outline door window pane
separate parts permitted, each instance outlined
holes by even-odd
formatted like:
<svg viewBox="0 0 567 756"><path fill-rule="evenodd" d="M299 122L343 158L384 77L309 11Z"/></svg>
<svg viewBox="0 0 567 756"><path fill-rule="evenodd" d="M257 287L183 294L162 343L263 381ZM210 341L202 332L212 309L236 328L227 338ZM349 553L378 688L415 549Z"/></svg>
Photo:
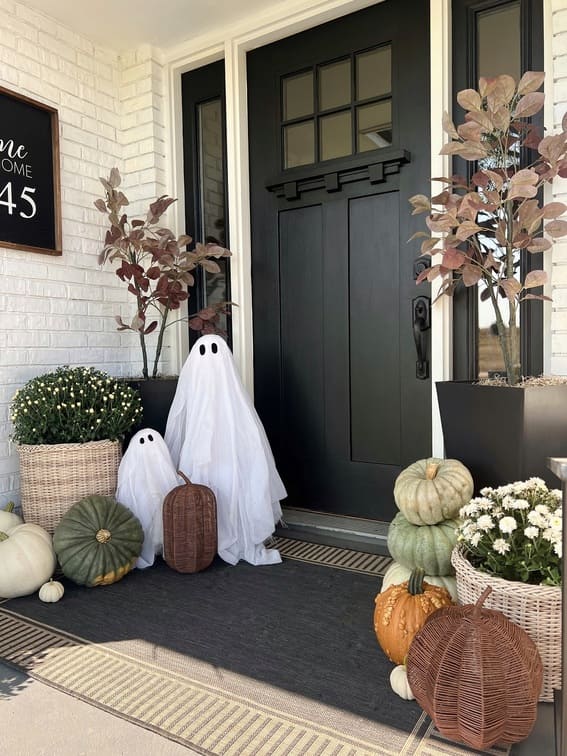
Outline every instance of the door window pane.
<svg viewBox="0 0 567 756"><path fill-rule="evenodd" d="M225 201L225 168L224 163L222 105L221 98L198 105L199 182L201 216L200 241L216 243L222 246L226 246ZM228 265L226 260L220 260L221 271L217 274L203 271L204 281L204 305L213 305L230 299L228 288ZM222 315L219 324L221 330L227 331L226 316Z"/></svg>
<svg viewBox="0 0 567 756"><path fill-rule="evenodd" d="M357 152L363 152L380 148L390 146L392 139L392 129L391 100L387 100L357 108Z"/></svg>
<svg viewBox="0 0 567 756"><path fill-rule="evenodd" d="M319 87L319 110L326 110L350 104L351 100L351 64L350 59L319 67L318 71Z"/></svg>
<svg viewBox="0 0 567 756"><path fill-rule="evenodd" d="M350 110L320 118L320 160L326 160L352 154L352 119Z"/></svg>
<svg viewBox="0 0 567 756"><path fill-rule="evenodd" d="M315 157L314 122L311 120L302 123L290 125L284 127L284 165L287 168L315 163Z"/></svg>
<svg viewBox="0 0 567 756"><path fill-rule="evenodd" d="M503 74L510 74L517 82L521 76L520 31L520 2L514 2L501 7L493 8L477 14L477 70L478 76L491 77Z"/></svg>
<svg viewBox="0 0 567 756"><path fill-rule="evenodd" d="M391 93L391 47L389 45L356 55L356 100L363 100Z"/></svg>
<svg viewBox="0 0 567 756"><path fill-rule="evenodd" d="M310 71L297 75L284 78L283 83L283 116L284 120L289 120L302 117L307 115L311 115L314 111L313 102L313 73Z"/></svg>

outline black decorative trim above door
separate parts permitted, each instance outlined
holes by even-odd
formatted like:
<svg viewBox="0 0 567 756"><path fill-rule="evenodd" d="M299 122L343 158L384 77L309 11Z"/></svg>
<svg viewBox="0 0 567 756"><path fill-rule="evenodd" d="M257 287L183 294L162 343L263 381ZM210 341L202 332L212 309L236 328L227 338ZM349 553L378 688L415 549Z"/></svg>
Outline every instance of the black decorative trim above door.
<svg viewBox="0 0 567 756"><path fill-rule="evenodd" d="M378 156L374 153L370 159L366 154L360 159L351 159L349 167L337 168L333 169L332 160L326 167L321 166L290 170L283 172L266 183L266 188L278 197L284 197L289 200L297 199L303 193L316 190L325 189L329 192L339 191L342 185L367 179L372 184L382 183L387 180L387 176L398 174L402 165L412 162L409 151L396 149L395 150L385 149Z"/></svg>

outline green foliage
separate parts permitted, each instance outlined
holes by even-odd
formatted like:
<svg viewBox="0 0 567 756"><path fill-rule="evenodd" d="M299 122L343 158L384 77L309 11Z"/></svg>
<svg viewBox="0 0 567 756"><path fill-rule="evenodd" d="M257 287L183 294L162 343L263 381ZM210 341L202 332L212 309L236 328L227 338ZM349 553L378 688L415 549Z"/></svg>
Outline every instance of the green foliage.
<svg viewBox="0 0 567 756"><path fill-rule="evenodd" d="M464 547L467 558L476 568L507 580L532 584L561 585L562 533L562 502L561 491L548 489L543 480L535 477L527 481L514 483L494 489L489 487L480 490L481 496L474 499L459 512L463 520L458 532L458 542Z"/></svg>
<svg viewBox="0 0 567 756"><path fill-rule="evenodd" d="M15 393L11 407L11 418L14 429L12 438L20 444L40 444L81 443L106 439L117 440L129 430L142 415L141 401L138 392L101 371L83 367L60 367L54 372L39 376L31 380Z"/></svg>

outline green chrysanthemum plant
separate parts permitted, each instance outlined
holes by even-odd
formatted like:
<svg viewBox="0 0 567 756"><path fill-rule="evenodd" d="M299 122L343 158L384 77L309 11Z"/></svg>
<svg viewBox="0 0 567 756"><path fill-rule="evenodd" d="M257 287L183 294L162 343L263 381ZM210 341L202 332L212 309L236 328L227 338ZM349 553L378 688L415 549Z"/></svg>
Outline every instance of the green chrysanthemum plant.
<svg viewBox="0 0 567 756"><path fill-rule="evenodd" d="M104 372L84 367L61 367L55 371L32 379L16 392L11 405L12 437L16 443L33 445L40 444L82 443L92 441L121 439L141 417L142 411L140 398L138 392Z"/></svg>

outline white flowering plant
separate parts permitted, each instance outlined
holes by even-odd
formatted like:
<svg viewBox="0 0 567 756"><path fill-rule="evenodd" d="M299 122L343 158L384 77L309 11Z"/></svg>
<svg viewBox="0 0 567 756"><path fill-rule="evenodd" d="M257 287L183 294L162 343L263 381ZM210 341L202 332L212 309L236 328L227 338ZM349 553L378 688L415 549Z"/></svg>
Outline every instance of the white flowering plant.
<svg viewBox="0 0 567 756"><path fill-rule="evenodd" d="M114 378L102 371L84 367L60 367L56 371L39 376L31 380L15 393L11 406L11 419L13 427L12 439L21 444L42 444L81 443L106 439L118 440L142 418L142 407L139 393L125 383Z"/></svg>
<svg viewBox="0 0 567 756"><path fill-rule="evenodd" d="M561 585L562 535L562 491L549 489L541 478L532 478L526 481L517 482L497 488L482 488L479 496L460 509L461 524L457 531L458 542L464 549L464 553L474 567L483 571L508 580L538 585Z"/></svg>

